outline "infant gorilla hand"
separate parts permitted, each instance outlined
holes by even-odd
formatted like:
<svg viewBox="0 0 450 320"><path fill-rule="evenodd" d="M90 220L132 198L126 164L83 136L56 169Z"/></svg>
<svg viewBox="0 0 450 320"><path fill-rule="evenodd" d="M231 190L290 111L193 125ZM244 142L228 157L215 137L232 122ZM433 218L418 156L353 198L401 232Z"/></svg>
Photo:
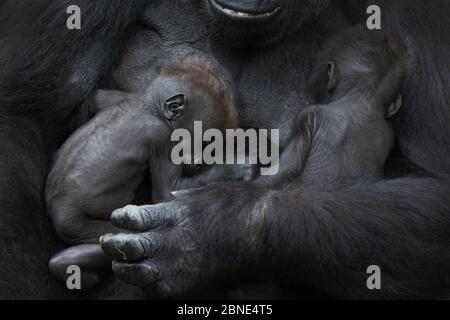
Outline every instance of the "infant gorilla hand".
<svg viewBox="0 0 450 320"><path fill-rule="evenodd" d="M179 192L175 193L175 199L170 202L149 206L130 206L114 211L111 218L114 225L126 230L138 232L134 234L104 235L100 241L103 250L114 259L113 270L118 277L127 282L139 286L153 297L192 297L198 292L207 292L208 288L217 291L218 286L231 285L226 276L251 269L251 265L260 259L262 249L266 223L261 209L267 206L265 199L266 191L246 183L238 183L223 183L205 188ZM261 207L249 200L252 198L262 199Z"/></svg>

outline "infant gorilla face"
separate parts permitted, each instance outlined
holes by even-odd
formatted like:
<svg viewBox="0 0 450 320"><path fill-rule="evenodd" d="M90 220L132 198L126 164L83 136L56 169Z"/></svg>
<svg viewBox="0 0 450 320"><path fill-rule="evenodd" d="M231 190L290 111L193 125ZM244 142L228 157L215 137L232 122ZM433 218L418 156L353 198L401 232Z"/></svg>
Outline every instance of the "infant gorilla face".
<svg viewBox="0 0 450 320"><path fill-rule="evenodd" d="M200 81L192 81L193 79L188 79L184 76L160 76L153 81L145 95L144 100L145 106L157 111L158 115L167 123L172 130L183 128L193 133L194 125L194 121L201 121L204 129L215 128L222 130L226 128L234 128L236 119L233 108L230 112L225 104L226 98L221 96L221 93L217 91L212 87L208 87ZM201 77L201 74L197 76Z"/></svg>

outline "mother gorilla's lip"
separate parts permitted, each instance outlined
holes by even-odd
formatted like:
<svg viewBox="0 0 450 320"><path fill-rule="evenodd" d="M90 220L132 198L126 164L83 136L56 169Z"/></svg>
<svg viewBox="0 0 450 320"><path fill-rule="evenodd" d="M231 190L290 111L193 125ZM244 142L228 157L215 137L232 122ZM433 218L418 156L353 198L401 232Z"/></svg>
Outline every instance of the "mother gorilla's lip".
<svg viewBox="0 0 450 320"><path fill-rule="evenodd" d="M253 22L263 22L271 19L275 16L281 11L281 7L277 7L273 9L269 10L265 12L256 12L242 11L219 4L216 0L209 0L210 6L213 10L225 17L235 20Z"/></svg>

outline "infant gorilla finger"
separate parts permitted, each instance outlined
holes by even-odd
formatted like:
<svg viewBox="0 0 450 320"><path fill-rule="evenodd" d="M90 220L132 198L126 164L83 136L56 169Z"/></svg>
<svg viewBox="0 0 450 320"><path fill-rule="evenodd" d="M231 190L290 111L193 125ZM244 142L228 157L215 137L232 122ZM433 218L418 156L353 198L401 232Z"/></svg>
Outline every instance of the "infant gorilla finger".
<svg viewBox="0 0 450 320"><path fill-rule="evenodd" d="M144 261L140 263L129 263L114 261L112 264L112 269L115 274L122 280L133 285L142 286L147 286L159 280L160 272L159 268L157 264L150 261Z"/></svg>
<svg viewBox="0 0 450 320"><path fill-rule="evenodd" d="M179 219L180 214L178 209L174 208L169 202L156 205L138 206L130 205L120 209L115 210L111 215L111 219L114 225L122 229L133 231L145 231L167 225L174 225Z"/></svg>
<svg viewBox="0 0 450 320"><path fill-rule="evenodd" d="M105 253L115 259L123 261L138 261L143 259L152 257L158 251L163 250L162 246L163 246L165 242L159 233L146 233L145 235L133 234L120 234L116 235L108 234L101 237L100 242L102 248Z"/></svg>

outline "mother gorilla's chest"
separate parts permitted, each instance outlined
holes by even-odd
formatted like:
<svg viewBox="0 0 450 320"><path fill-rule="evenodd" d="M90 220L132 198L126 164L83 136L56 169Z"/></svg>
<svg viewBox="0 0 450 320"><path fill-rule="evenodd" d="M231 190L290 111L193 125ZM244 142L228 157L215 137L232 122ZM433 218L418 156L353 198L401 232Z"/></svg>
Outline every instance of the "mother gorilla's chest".
<svg viewBox="0 0 450 320"><path fill-rule="evenodd" d="M167 6L159 6L148 10L148 20L131 31L111 78L115 86L119 89L131 92L144 92L155 74L159 59L194 50L203 52L219 61L231 75L235 82L241 126L246 127L281 129L281 139L289 135L288 124L295 114L311 102L307 88L310 69L314 55L319 48L321 36L302 33L290 36L279 42L267 47L255 48L233 48L225 42L215 40L213 28L210 24L209 18L198 10L191 14L168 18Z"/></svg>

